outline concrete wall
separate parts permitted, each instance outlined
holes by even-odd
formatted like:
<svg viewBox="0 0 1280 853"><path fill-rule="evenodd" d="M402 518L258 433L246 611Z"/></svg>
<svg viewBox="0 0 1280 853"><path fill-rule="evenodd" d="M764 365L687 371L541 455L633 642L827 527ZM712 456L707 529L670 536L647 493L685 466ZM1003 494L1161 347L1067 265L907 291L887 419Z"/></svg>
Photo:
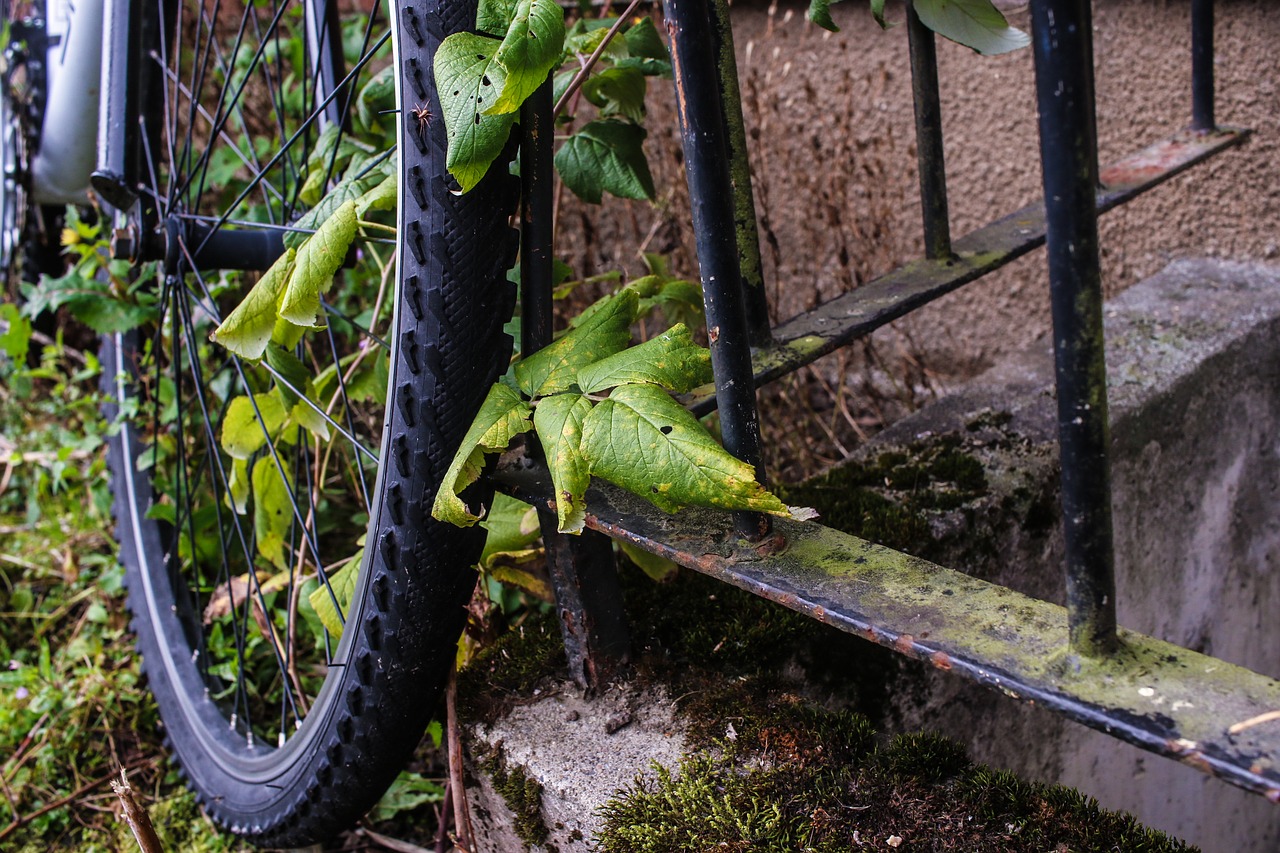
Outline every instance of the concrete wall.
<svg viewBox="0 0 1280 853"><path fill-rule="evenodd" d="M890 269L922 252L905 27L880 31L861 0L832 6L840 33L830 34L806 22L803 2L739 0L733 11L738 60L749 131L768 284L777 317L785 318ZM1119 292L1180 256L1268 259L1280 252L1280 86L1274 45L1280 44L1280 17L1272 0L1218 0L1218 120L1256 129L1255 139L1109 215L1102 221L1103 273L1109 293ZM939 54L953 229L959 235L1034 200L1041 194L1031 52L986 58L944 41ZM1094 4L1100 152L1103 164L1185 127L1190 116L1189 1L1173 0L1097 0ZM603 216L566 198L561 217L562 242L578 272L641 268L634 248L673 253L684 273L697 274L669 88L656 80L650 85L649 156L662 197L658 206L613 200ZM940 379L970 377L1005 354L1020 350L1048 328L1047 280L1040 251L905 320L905 327ZM1009 13L1011 23L1027 29L1026 8ZM890 3L890 18L902 18L901 6Z"/></svg>

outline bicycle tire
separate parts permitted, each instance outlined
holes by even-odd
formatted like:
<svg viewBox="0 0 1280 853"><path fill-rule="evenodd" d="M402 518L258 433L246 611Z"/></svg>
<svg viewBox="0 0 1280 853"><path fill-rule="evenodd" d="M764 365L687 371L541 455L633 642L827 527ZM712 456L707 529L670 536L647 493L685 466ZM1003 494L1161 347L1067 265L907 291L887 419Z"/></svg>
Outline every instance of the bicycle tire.
<svg viewBox="0 0 1280 853"><path fill-rule="evenodd" d="M378 473L368 505L366 545L341 636L309 709L290 733L282 720L277 744L266 743L228 704L211 695L207 646L199 597L191 592L204 581L175 577L174 563L182 563L181 528L156 517L154 479L138 469L149 448L147 420L125 417L108 450L121 552L143 669L156 698L172 754L212 820L259 845L296 847L327 839L351 824L378 800L420 740L447 678L475 582L473 566L483 544L483 530L461 530L430 519L430 507L438 484L485 394L510 359L511 341L502 328L516 295L505 274L515 259L516 239L507 219L517 203L518 182L500 165L472 192L454 196L445 166L444 124L400 120L397 273ZM400 0L393 43L397 109L429 102L434 115L441 114L429 75L435 49L447 34L474 27L476 0ZM107 338L102 366L113 416L144 404L154 420L163 395L147 394L147 379L136 366L165 334L143 330ZM199 348L187 319L188 342L171 344L174 362Z"/></svg>

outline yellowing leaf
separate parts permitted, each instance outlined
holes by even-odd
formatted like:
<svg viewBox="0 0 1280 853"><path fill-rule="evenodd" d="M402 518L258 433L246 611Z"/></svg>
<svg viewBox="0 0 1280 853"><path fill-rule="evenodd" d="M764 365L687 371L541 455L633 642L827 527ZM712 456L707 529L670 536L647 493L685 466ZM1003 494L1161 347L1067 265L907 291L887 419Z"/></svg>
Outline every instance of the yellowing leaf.
<svg viewBox="0 0 1280 853"><path fill-rule="evenodd" d="M490 390L476 418L467 432L444 477L432 507L433 518L460 526L472 526L480 517L471 512L458 495L478 479L483 467L485 453L498 452L507 448L512 438L529 430L532 426L532 411L515 390L498 382Z"/></svg>
<svg viewBox="0 0 1280 853"><path fill-rule="evenodd" d="M514 371L517 384L526 395L536 398L569 390L577 382L577 372L581 367L623 350L630 341L630 326L636 317L638 298L634 291L624 290L602 301L589 318L547 347L516 363Z"/></svg>
<svg viewBox="0 0 1280 853"><path fill-rule="evenodd" d="M581 452L582 422L592 408L591 402L585 397L575 394L559 394L539 400L534 415L534 426L543 448L553 481L558 519L558 531L564 533L581 533L585 523L585 492L590 482L589 464Z"/></svg>
<svg viewBox="0 0 1280 853"><path fill-rule="evenodd" d="M621 384L640 383L653 384L677 393L682 393L713 380L709 350L695 344L687 327L682 324L677 324L662 334L648 341L581 368L578 373L578 385L584 393L595 393Z"/></svg>
<svg viewBox="0 0 1280 853"><path fill-rule="evenodd" d="M469 33L454 33L441 42L434 60L434 73L448 140L446 165L464 192L478 184L506 144L516 114L485 115L504 86L507 72L495 57L501 41Z"/></svg>
<svg viewBox="0 0 1280 853"><path fill-rule="evenodd" d="M496 559L514 554L518 558L537 552L528 547L540 537L540 527L534 507L522 501L501 493L496 493L490 509L480 526L488 532L480 563L487 568Z"/></svg>
<svg viewBox="0 0 1280 853"><path fill-rule="evenodd" d="M679 568L677 563L638 547L624 540L616 540L618 546L623 553L652 580L659 582L664 582L674 577Z"/></svg>
<svg viewBox="0 0 1280 853"><path fill-rule="evenodd" d="M357 222L354 199L343 203L297 251L295 265L280 302L279 315L289 322L304 326L315 325L319 322L321 310L320 297L329 290L335 273L342 265L356 232Z"/></svg>
<svg viewBox="0 0 1280 853"><path fill-rule="evenodd" d="M695 417L673 400L664 390L652 385L627 385L616 389L610 398L596 405L583 422L582 452L590 462L591 473L645 498L668 513L689 505L731 509L750 509L786 516L788 507L757 483L753 468L730 455L709 435Z"/></svg>
<svg viewBox="0 0 1280 853"><path fill-rule="evenodd" d="M328 587L323 582L308 595L308 600L323 624L335 640L341 637L344 618L340 618L338 606L343 614L348 613L352 597L364 555L364 547L360 547L339 569L327 575Z"/></svg>
<svg viewBox="0 0 1280 853"><path fill-rule="evenodd" d="M398 178L397 171L393 172L375 186L363 193L356 201L356 212L359 218L364 218L372 210L391 210L395 208L397 197Z"/></svg>
<svg viewBox="0 0 1280 853"><path fill-rule="evenodd" d="M268 343L271 339L278 315L277 307L282 289L292 273L295 260L294 249L287 249L262 276L241 302L223 321L211 335L212 340L244 359L256 360L261 358Z"/></svg>
<svg viewBox="0 0 1280 853"><path fill-rule="evenodd" d="M253 395L252 402L248 396L235 397L229 404L221 429L220 442L223 449L233 458L247 460L267 443L268 439L276 435L285 419L284 407L276 396L267 393Z"/></svg>
<svg viewBox="0 0 1280 853"><path fill-rule="evenodd" d="M247 507L250 488L248 466L247 459L234 458L228 484L228 493L226 500L230 507L238 514L243 515L247 513Z"/></svg>
<svg viewBox="0 0 1280 853"><path fill-rule="evenodd" d="M292 486L281 474L281 467L274 455L269 454L261 456L254 465L251 476L254 508L254 528L257 547L260 554L279 569L287 570L289 565L285 552L287 546L286 537L294 520L293 505L291 500Z"/></svg>

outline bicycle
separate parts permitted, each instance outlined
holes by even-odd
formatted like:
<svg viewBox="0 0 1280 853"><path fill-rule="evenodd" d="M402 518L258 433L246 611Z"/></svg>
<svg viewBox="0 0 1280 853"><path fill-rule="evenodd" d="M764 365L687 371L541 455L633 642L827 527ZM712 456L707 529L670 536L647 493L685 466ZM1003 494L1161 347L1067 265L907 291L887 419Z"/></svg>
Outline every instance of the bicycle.
<svg viewBox="0 0 1280 853"><path fill-rule="evenodd" d="M38 120L6 137L5 263L15 258L27 232L20 215L43 204L86 201L89 186L112 218L112 262L127 273L143 326L104 337L103 381L120 430L109 449L118 530L138 645L174 757L214 821L260 844L296 846L329 836L351 823L381 796L419 740L453 661L484 533L427 521L431 493L489 385L505 367L512 344L501 328L516 296L506 274L514 259L516 179L498 173L464 196L452 196L445 181L443 124L400 119L412 107L436 103L421 73L440 39L475 24L475 3L392 3L396 27L389 26L380 4L126 0L36 3L8 14L11 36L3 102ZM264 271L313 226L295 221L331 183L362 171L370 181L394 174L402 188L392 222L403 236L397 245L366 239L343 265L382 264L372 279L349 271L321 309L325 332L273 349L277 359L256 367L206 340L253 271ZM319 576L317 601L330 598L332 631L309 605L304 576ZM399 149L371 151L352 132L372 129ZM348 609L328 581L350 562ZM228 419L242 418L241 445L228 452ZM277 502L245 496L255 479Z"/></svg>
<svg viewBox="0 0 1280 853"><path fill-rule="evenodd" d="M109 453L139 646L176 756L213 819L260 844L299 845L337 832L373 804L418 740L453 657L484 533L429 520L430 500L512 347L502 326L516 299L506 275L517 245L507 219L518 203L545 205L550 197L528 165L547 153L522 150L524 191L506 168L520 139L512 138L479 186L460 194L445 169L447 142L439 99L428 83L434 50L448 34L473 29L478 7L471 2L397 3L394 33L376 39L378 5L370 4L345 73L335 4L314 0L243 5L232 27L197 0L114 1L106 6L100 132L91 185L116 218L111 254L132 266L143 330L110 335L102 362L121 430ZM1084 353L1069 369L1086 376L1101 364L1095 208L1118 203L1244 137L1213 126L1211 65L1205 117L1198 86L1196 132L1158 150L1158 169L1141 157L1109 175L1107 191L1098 194L1087 18L1076 0L1037 2L1038 26L1056 35L1037 57L1077 98L1058 100L1045 137L1046 180L1061 181L1049 214L1022 212L1015 230L996 223L951 243L946 214L935 60L921 48L922 85L917 102L927 258L866 287L882 299L871 313L843 298L771 330L761 288L741 287L736 255L749 243L734 220L742 182L732 186L727 159L746 160L723 114L737 98L719 91L733 47L707 7L669 0L686 153L704 283L726 447L750 464L760 456L751 389L983 274L1049 238L1055 291L1081 315L1063 324ZM789 523L775 536L754 512L683 533L606 493L588 525L982 681L1018 686L1040 703L1098 726L1156 751L1178 754L1174 737L1152 739L1124 698L1100 712L1036 670L991 673L983 652L939 629L928 642L911 630L917 609L862 612L863 600L828 600L785 573L787 543L822 536L824 554L862 546ZM341 172L343 182L397 178L395 266L387 265L376 210L354 259L328 257L327 272L375 258L377 277L352 276L313 307L320 333L305 341L294 327L256 329L266 358L257 368L205 340L244 292L244 272L269 270L325 217L295 218ZM1107 541L1105 465L1101 482L1085 482L1086 502L1104 521L1082 525L1085 556L1069 559L1070 653L1103 657L1117 646ZM580 675L622 641L593 594L570 578L557 584L572 670ZM395 115L396 158L343 143L355 122L370 129L384 111ZM1105 455L1105 406L1085 406L1072 446ZM546 233L524 238L545 260L536 285L524 274L526 301L550 296ZM1234 758L1214 769L1257 791L1273 783ZM543 500L547 487L514 473L504 487ZM25 190L37 173L17 163L12 186ZM544 91L530 124L550 118L550 91ZM1057 248L1073 241L1092 250L1064 261ZM469 500L486 504L493 485L482 477ZM388 76L395 94L383 104L374 82ZM712 407L709 393L694 394L695 413ZM942 628L966 627L967 611ZM240 140L266 135L262 150ZM1064 382L1059 399L1080 397Z"/></svg>

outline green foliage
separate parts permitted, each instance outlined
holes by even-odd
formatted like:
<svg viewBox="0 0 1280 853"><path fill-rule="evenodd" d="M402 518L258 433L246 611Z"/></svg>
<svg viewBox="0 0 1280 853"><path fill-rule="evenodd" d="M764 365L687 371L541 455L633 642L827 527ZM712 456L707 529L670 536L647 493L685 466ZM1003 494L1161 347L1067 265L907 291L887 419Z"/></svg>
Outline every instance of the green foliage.
<svg viewBox="0 0 1280 853"><path fill-rule="evenodd" d="M996 55L1026 47L1030 42L1027 34L1011 26L990 0L913 0L913 5L922 23L937 34L986 55ZM840 30L830 15L830 6L841 0L810 0L807 16L811 22L832 32ZM884 13L884 0L870 0L871 12L881 27L888 28Z"/></svg>
<svg viewBox="0 0 1280 853"><path fill-rule="evenodd" d="M499 40L469 33L456 33L442 42L435 56L434 71L445 125L449 140L446 164L464 192L477 185L504 147L515 118L514 111L490 115L489 110L497 101L497 95L505 86L507 70L497 59L497 51L503 45Z"/></svg>
<svg viewBox="0 0 1280 853"><path fill-rule="evenodd" d="M555 165L565 184L584 201L600 204L604 192L631 199L652 199L655 194L654 183L641 147L647 132L642 127L621 121L605 119L589 123L570 138L554 155Z"/></svg>
<svg viewBox="0 0 1280 853"><path fill-rule="evenodd" d="M452 463L432 508L435 518L466 526L479 518L464 505L458 493L479 477L485 455L505 451L513 437L535 427L551 470L560 532L581 533L584 524L585 491L593 474L640 495L668 512L690 505L762 511L785 515L791 511L756 481L754 469L727 453L689 412L675 402L666 389L683 391L709 381L709 352L695 344L687 328L679 325L647 343L626 350L643 293L659 293L662 278L651 274L602 299L578 316L576 325L547 347L514 363L513 375L518 391L500 382L495 385Z"/></svg>

